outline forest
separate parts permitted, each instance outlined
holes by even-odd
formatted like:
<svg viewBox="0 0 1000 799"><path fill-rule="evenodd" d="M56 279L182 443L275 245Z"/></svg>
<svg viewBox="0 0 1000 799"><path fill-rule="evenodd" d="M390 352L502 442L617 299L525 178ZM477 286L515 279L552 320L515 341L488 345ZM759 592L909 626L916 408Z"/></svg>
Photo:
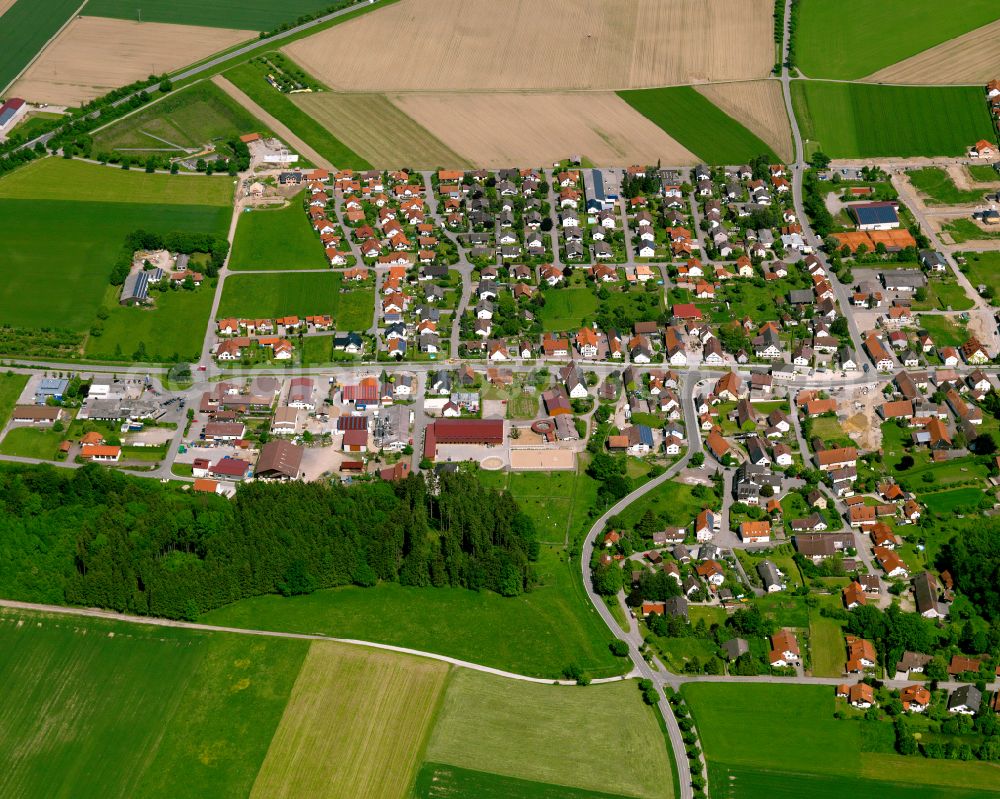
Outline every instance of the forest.
<svg viewBox="0 0 1000 799"><path fill-rule="evenodd" d="M444 475L433 485L416 475L397 483L374 482L345 488L303 483L254 483L241 486L232 502L214 495L202 495L90 465L70 473L47 466L17 467L0 467L0 594L24 601L95 606L131 613L190 619L204 612L244 598L268 593L299 594L346 584L369 586L385 580L416 586L456 586L514 596L532 588L532 564L539 548L533 523L508 495L485 489L472 475Z"/></svg>

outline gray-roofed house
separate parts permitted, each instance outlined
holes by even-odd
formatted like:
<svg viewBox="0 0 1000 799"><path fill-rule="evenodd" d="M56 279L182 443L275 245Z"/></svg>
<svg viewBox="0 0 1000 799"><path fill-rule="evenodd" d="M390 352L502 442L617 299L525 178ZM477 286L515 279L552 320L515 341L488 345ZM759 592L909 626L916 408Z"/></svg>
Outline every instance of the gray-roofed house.
<svg viewBox="0 0 1000 799"><path fill-rule="evenodd" d="M149 303L149 275L144 271L130 273L125 280L121 290L120 301L120 305L140 305Z"/></svg>
<svg viewBox="0 0 1000 799"><path fill-rule="evenodd" d="M962 685L951 693L948 699L948 712L969 715L975 715L979 710L982 703L982 693L973 685Z"/></svg>
<svg viewBox="0 0 1000 799"><path fill-rule="evenodd" d="M747 640L742 638L733 638L723 643L722 648L726 655L727 660L734 661L741 656L749 651L749 645Z"/></svg>
<svg viewBox="0 0 1000 799"><path fill-rule="evenodd" d="M781 573L773 562L769 560L764 560L757 564L757 571L763 583L765 590L769 593L777 592L783 590L785 586Z"/></svg>

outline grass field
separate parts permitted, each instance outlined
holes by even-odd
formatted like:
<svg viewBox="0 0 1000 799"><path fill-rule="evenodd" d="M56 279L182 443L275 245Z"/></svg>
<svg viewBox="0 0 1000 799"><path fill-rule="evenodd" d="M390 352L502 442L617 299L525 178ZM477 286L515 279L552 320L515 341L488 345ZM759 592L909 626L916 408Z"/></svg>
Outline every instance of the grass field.
<svg viewBox="0 0 1000 799"><path fill-rule="evenodd" d="M703 507L718 506L710 495L704 504L693 496L693 487L679 482L667 481L629 505L619 516L626 526L634 526L649 509L654 515L667 520L669 525L682 526L692 522Z"/></svg>
<svg viewBox="0 0 1000 799"><path fill-rule="evenodd" d="M912 310L947 310L962 311L970 309L974 306L973 300L968 297L962 285L950 278L931 279L928 283L926 300L922 301L914 300L911 306Z"/></svg>
<svg viewBox="0 0 1000 799"><path fill-rule="evenodd" d="M0 323L29 328L54 327L82 332L90 327L107 289L109 276L126 234L137 229L153 230L164 233L174 231L224 233L231 213L228 208L203 205L171 205L43 200L0 200L0 238L6 243L5 276L0 288ZM0 194L4 193L6 178L0 181ZM15 173L12 177L24 175L28 167Z"/></svg>
<svg viewBox="0 0 1000 799"><path fill-rule="evenodd" d="M794 109L810 152L818 149L835 158L894 156L955 156L963 154L970 143L983 138L992 139L994 135L981 88L975 87L905 87L807 81L796 81L791 85ZM947 124L934 124L932 120L947 120Z"/></svg>
<svg viewBox="0 0 1000 799"><path fill-rule="evenodd" d="M270 30L285 22L294 22L299 16L323 10L334 4L333 0L290 0L277 4L269 0L159 0L146 0L141 7L143 21L231 28L235 27L265 31ZM87 15L135 20L138 6L130 0L89 0L86 10Z"/></svg>
<svg viewBox="0 0 1000 799"><path fill-rule="evenodd" d="M308 647L308 642L217 635L96 620L4 612L0 617L0 678L5 686L5 701L0 709L0 795L60 799L114 799L138 796L171 799L206 797L244 797L249 793Z"/></svg>
<svg viewBox="0 0 1000 799"><path fill-rule="evenodd" d="M947 346L959 346L967 340L968 336L964 325L957 324L950 317L938 315L918 315L918 324L919 328L926 331L932 338L936 346L940 347Z"/></svg>
<svg viewBox="0 0 1000 799"><path fill-rule="evenodd" d="M14 128L11 132L23 136L26 140L30 140L40 132L41 128L53 120L63 118L62 114L43 112L33 112L21 120Z"/></svg>
<svg viewBox="0 0 1000 799"><path fill-rule="evenodd" d="M89 203L113 203L231 207L233 200L233 179L226 176L176 176L99 166L81 161L49 157L32 162L0 179L0 199L85 201Z"/></svg>
<svg viewBox="0 0 1000 799"><path fill-rule="evenodd" d="M626 799L617 795L565 786L518 779L511 777L436 763L425 763L418 774L413 793L414 799Z"/></svg>
<svg viewBox="0 0 1000 799"><path fill-rule="evenodd" d="M581 688L553 686L516 682L468 670L458 670L452 676L438 720L427 747L427 759L435 762L546 783L650 799L670 796L670 764L653 710L644 705L634 684L627 682ZM593 754L612 743L615 753L615 768Z"/></svg>
<svg viewBox="0 0 1000 799"><path fill-rule="evenodd" d="M450 667L440 662L325 642L312 643L252 791L251 799L350 797L358 799L406 799L415 775Z"/></svg>
<svg viewBox="0 0 1000 799"><path fill-rule="evenodd" d="M1000 295L1000 252L989 252L977 253L969 252L963 254L967 263L962 267L974 287L981 284L991 286L999 297Z"/></svg>
<svg viewBox="0 0 1000 799"><path fill-rule="evenodd" d="M429 131L397 107L383 94L348 94L324 92L316 94L301 94L294 97L294 103L308 115L329 130L335 137L376 167L394 169L402 167L417 169L432 169L443 166L458 168L471 166L470 162L440 141Z"/></svg>
<svg viewBox="0 0 1000 799"><path fill-rule="evenodd" d="M265 110L288 127L314 150L339 168L369 169L371 164L348 147L283 94L271 87L265 80L266 74L256 63L246 63L225 72L223 75Z"/></svg>
<svg viewBox="0 0 1000 799"><path fill-rule="evenodd" d="M997 19L1000 11L992 0L964 0L959 15L953 9L930 0L885 0L874 6L865 0L843 0L835 4L822 0L802 0L796 37L798 64L804 74L810 77L845 79L860 78Z"/></svg>
<svg viewBox="0 0 1000 799"><path fill-rule="evenodd" d="M9 430L0 443L0 454L50 460L55 458L60 443L65 437L65 433L59 433L50 428L19 427Z"/></svg>
<svg viewBox="0 0 1000 799"><path fill-rule="evenodd" d="M981 202L985 193L985 189L977 190L959 190L952 179L944 169L936 167L929 167L909 171L907 175L912 185L928 197L930 204L952 205Z"/></svg>
<svg viewBox="0 0 1000 799"><path fill-rule="evenodd" d="M622 91L619 96L665 131L682 145L709 163L732 164L745 162L758 155L765 154L773 161L779 161L778 157L767 144L736 120L729 116L691 87L678 86L665 88Z"/></svg>
<svg viewBox="0 0 1000 799"><path fill-rule="evenodd" d="M974 487L969 487L934 493L921 494L919 498L931 512L942 514L948 514L960 509L976 508L983 497L982 489Z"/></svg>
<svg viewBox="0 0 1000 799"><path fill-rule="evenodd" d="M1000 231L987 231L975 224L971 219L960 217L942 225L942 233L946 233L950 236L953 243L959 244L1000 238Z"/></svg>
<svg viewBox="0 0 1000 799"><path fill-rule="evenodd" d="M322 243L314 232L301 205L301 196L296 195L285 209L256 209L240 215L229 268L235 270L321 269L328 267Z"/></svg>
<svg viewBox="0 0 1000 799"><path fill-rule="evenodd" d="M177 290L151 293L155 299L153 308L123 307L117 303L118 289L109 290L114 294L106 304L109 315L103 322L103 332L101 336L90 335L85 346L85 356L93 359L130 357L142 341L148 358L157 361L190 361L199 359L215 291L209 281L193 291Z"/></svg>
<svg viewBox="0 0 1000 799"><path fill-rule="evenodd" d="M839 676L843 673L846 660L842 627L833 619L822 616L817 612L810 614L809 631L809 638L812 661L812 674L816 676L829 677Z"/></svg>
<svg viewBox="0 0 1000 799"><path fill-rule="evenodd" d="M242 601L209 613L202 619L208 623L301 632L322 632L340 637L357 638L434 652L532 676L558 678L566 666L575 662L592 677L620 674L626 665L609 653L610 634L594 610L585 604L578 568L552 558L544 563L543 585L522 597L507 599L491 593L447 588L426 590L385 583L369 589L346 587L293 598L266 596Z"/></svg>
<svg viewBox="0 0 1000 799"><path fill-rule="evenodd" d="M966 165L966 169L973 181L989 183L1000 181L1000 173L993 166L979 165Z"/></svg>
<svg viewBox="0 0 1000 799"><path fill-rule="evenodd" d="M226 139L253 132L263 132L263 125L211 82L201 82L184 89L179 90L96 133L93 138L95 152L107 152L127 148L148 148L161 149L169 146L163 140L183 148L200 147L213 140Z"/></svg>
<svg viewBox="0 0 1000 799"><path fill-rule="evenodd" d="M7 422L14 407L20 395L27 383L28 376L11 372L0 374L0 427Z"/></svg>
<svg viewBox="0 0 1000 799"><path fill-rule="evenodd" d="M543 293L546 302L538 314L545 331L564 331L579 328L584 319L590 319L598 307L598 298L590 288L563 288Z"/></svg>
<svg viewBox="0 0 1000 799"><path fill-rule="evenodd" d="M335 316L337 326L343 331L350 331L359 332L368 329L372 324L374 312L374 288L367 289L355 289L339 294Z"/></svg>
<svg viewBox="0 0 1000 799"><path fill-rule="evenodd" d="M3 23L0 27L0 96L5 88L30 61L42 47L62 26L79 6L78 0L19 0L3 14Z"/></svg>
<svg viewBox="0 0 1000 799"><path fill-rule="evenodd" d="M338 295L341 279L337 273L313 273L269 274L233 274L226 279L218 313L220 317L253 317L272 318L288 315L336 314L339 299Z"/></svg>

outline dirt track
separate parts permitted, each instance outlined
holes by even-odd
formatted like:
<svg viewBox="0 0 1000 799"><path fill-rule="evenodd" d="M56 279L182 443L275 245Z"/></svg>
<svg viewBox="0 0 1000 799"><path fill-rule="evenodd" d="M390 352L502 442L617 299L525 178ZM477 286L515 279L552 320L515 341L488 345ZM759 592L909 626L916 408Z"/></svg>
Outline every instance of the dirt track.
<svg viewBox="0 0 1000 799"><path fill-rule="evenodd" d="M250 31L155 23L142 23L93 17L81 17L73 20L14 85L9 93L33 101L64 105L74 105L98 96L110 90L150 75L174 70L240 42L255 38L257 34Z"/></svg>

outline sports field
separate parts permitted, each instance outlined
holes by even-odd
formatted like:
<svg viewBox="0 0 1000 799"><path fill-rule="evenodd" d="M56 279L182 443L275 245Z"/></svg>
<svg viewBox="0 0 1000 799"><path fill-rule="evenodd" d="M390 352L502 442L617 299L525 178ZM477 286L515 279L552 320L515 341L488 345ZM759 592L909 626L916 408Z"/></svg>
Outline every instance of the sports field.
<svg viewBox="0 0 1000 799"><path fill-rule="evenodd" d="M268 274L233 274L226 279L218 313L220 317L249 317L272 318L289 315L301 315L336 314L341 279L339 274L317 272L313 273Z"/></svg>
<svg viewBox="0 0 1000 799"><path fill-rule="evenodd" d="M768 145L739 122L726 114L695 89L685 86L624 91L618 94L634 108L664 130L674 139L708 163L742 163L764 153L773 161L780 160Z"/></svg>
<svg viewBox="0 0 1000 799"><path fill-rule="evenodd" d="M269 0L144 0L140 6L131 0L89 0L86 10L87 15L132 20L137 19L137 10L141 7L142 21L207 26L227 28L238 27L262 31L270 30L286 22L293 22L301 15L315 13L335 4L334 0L284 0L280 4Z"/></svg>
<svg viewBox="0 0 1000 799"><path fill-rule="evenodd" d="M99 166L81 161L50 157L38 160L16 170L0 179L0 199L85 201L89 203L145 204L232 207L234 192L233 179L226 176L187 175L176 176ZM170 230L183 228L165 228Z"/></svg>
<svg viewBox="0 0 1000 799"><path fill-rule="evenodd" d="M834 719L834 690L832 686L697 683L685 685L682 691L698 727L701 743L709 764L713 795L743 799L807 796L829 799L850 795L888 796L894 799L941 799L999 795L992 776L997 771L990 764L937 761L861 752L861 729L857 723ZM733 730L753 731L751 735L733 735Z"/></svg>
<svg viewBox="0 0 1000 799"><path fill-rule="evenodd" d="M86 16L75 18L43 52L11 89L12 93L31 101L63 105L77 105L150 75L170 72L232 46L256 38L255 31L208 27L179 26L146 21L141 22Z"/></svg>
<svg viewBox="0 0 1000 799"><path fill-rule="evenodd" d="M310 117L322 125L349 148L376 167L395 168L433 169L439 167L461 168L471 166L470 162L446 145L427 129L398 108L384 94L348 94L324 92L315 94L299 94L294 99L294 103Z"/></svg>
<svg viewBox="0 0 1000 799"><path fill-rule="evenodd" d="M248 796L308 648L308 642L207 634L97 620L5 612L0 615L0 675L5 688L0 717L0 795L33 799L126 799L137 796L176 799Z"/></svg>
<svg viewBox="0 0 1000 799"><path fill-rule="evenodd" d="M339 168L368 169L372 165L338 139L323 126L301 110L292 100L266 83L266 73L255 63L246 63L224 72L224 77L257 104L300 138L320 156Z"/></svg>
<svg viewBox="0 0 1000 799"><path fill-rule="evenodd" d="M671 797L671 768L661 732L652 709L644 705L634 683L628 681L584 688L551 686L511 681L470 670L456 670L448 685L440 715L427 747L426 759L433 762L539 782L648 799ZM593 755L608 745L615 749L614 768L605 760Z"/></svg>
<svg viewBox="0 0 1000 799"><path fill-rule="evenodd" d="M855 79L868 75L1000 18L1000 9L993 0L963 0L959 8L929 0L883 0L874 4L866 0L841 0L835 3L824 0L802 0L795 40L799 67L806 76L816 78Z"/></svg>
<svg viewBox="0 0 1000 799"><path fill-rule="evenodd" d="M773 66L773 4L768 0L745 0L737 4L705 3L700 0L637 0L625 4L614 0L515 0L503 3L469 0L459 10L435 0L408 0L290 44L285 50L309 72L334 89L367 92L548 89L622 89L708 81L767 77ZM359 55L358 42L399 42L404 46L368 47Z"/></svg>
<svg viewBox="0 0 1000 799"><path fill-rule="evenodd" d="M808 140L807 151L819 149L833 158L933 156L955 156L964 154L970 144L980 139L994 137L982 89L974 87L904 87L806 81L794 81L792 85L793 104L804 138Z"/></svg>
<svg viewBox="0 0 1000 799"><path fill-rule="evenodd" d="M0 95L5 95L4 89L72 15L81 4L76 0L17 0L3 15L3 21L0 25Z"/></svg>
<svg viewBox="0 0 1000 799"><path fill-rule="evenodd" d="M253 132L262 132L263 125L211 82L204 81L173 93L94 134L94 152L110 152L121 149L136 150L146 148L153 150L198 148L214 140L226 139Z"/></svg>
<svg viewBox="0 0 1000 799"><path fill-rule="evenodd" d="M250 795L251 799L295 799L299 797L359 799L407 799L450 667L440 662L325 642L315 642L311 647ZM467 716L475 715L468 706L462 710Z"/></svg>
<svg viewBox="0 0 1000 799"><path fill-rule="evenodd" d="M322 243L312 229L301 203L301 194L292 197L289 205L282 209L258 208L240 215L229 268L235 270L319 269L328 267Z"/></svg>

